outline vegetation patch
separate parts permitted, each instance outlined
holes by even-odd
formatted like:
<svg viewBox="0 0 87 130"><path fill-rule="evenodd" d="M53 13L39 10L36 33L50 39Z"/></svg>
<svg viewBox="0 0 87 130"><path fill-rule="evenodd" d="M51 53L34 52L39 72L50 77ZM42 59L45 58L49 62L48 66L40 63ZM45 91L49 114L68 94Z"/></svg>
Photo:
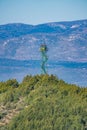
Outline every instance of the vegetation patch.
<svg viewBox="0 0 87 130"><path fill-rule="evenodd" d="M63 80L59 80L56 76L52 75L48 75L46 74L44 75L34 75L36 76L27 75L20 84L15 80L11 80L4 82L0 82L0 102L1 106L0 111L0 130L87 130L87 88L81 88L78 86L65 83Z"/></svg>

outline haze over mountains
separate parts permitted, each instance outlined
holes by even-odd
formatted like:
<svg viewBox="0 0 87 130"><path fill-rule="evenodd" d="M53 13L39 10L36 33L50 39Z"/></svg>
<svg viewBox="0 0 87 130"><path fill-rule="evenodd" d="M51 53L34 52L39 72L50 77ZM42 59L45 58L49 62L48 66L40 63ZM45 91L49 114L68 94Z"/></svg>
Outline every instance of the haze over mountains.
<svg viewBox="0 0 87 130"><path fill-rule="evenodd" d="M48 54L49 60L66 61L85 62L87 62L87 20L77 20L79 21L65 22L56 22L48 23L37 25L30 25L18 23L8 24L4 25L0 25L0 58L14 59L19 60L39 60L40 58L40 54L39 49L41 44L45 43L48 47Z"/></svg>

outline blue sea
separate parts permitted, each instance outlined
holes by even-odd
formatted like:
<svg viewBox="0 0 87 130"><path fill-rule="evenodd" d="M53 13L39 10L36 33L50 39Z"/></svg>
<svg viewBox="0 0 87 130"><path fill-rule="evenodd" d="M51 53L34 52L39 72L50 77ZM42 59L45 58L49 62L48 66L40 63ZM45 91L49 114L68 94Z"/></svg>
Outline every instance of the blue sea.
<svg viewBox="0 0 87 130"><path fill-rule="evenodd" d="M75 84L81 87L87 87L87 63L68 62L64 61L49 61L46 66L47 72L48 74L52 74L56 75L59 79L63 79L66 82L71 84ZM0 81L5 81L9 79L14 79L14 78L18 80L20 83L26 75L32 75L41 74L41 68L40 63L41 65L40 61L36 60L23 61L7 60L0 60Z"/></svg>

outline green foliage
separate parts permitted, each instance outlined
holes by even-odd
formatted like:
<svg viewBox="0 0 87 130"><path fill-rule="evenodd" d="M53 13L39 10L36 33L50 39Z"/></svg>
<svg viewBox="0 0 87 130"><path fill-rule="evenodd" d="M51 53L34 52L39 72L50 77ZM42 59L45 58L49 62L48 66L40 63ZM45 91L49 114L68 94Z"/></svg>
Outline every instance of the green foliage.
<svg viewBox="0 0 87 130"><path fill-rule="evenodd" d="M19 84L16 79L10 79L6 81L6 85L8 86L17 87L19 86Z"/></svg>
<svg viewBox="0 0 87 130"><path fill-rule="evenodd" d="M6 125L0 128L3 130L6 128L6 130L86 130L87 128L87 88L81 88L77 86L68 84L63 81L64 80L59 80L56 76L52 75L40 75L32 76L26 75L28 76L24 77L23 82L17 87L11 87L11 89L7 87L5 89L4 93L0 93L0 101L2 105L3 103L5 107L8 106L10 107L10 104L15 104L16 109L20 110L20 113L15 116L9 123L6 127ZM2 82L1 81L2 86L13 86L12 81L8 80L10 81ZM0 118L4 118L2 117L6 115L0 113Z"/></svg>
<svg viewBox="0 0 87 130"><path fill-rule="evenodd" d="M5 82L0 82L0 93L2 93L13 88L17 88L19 85L19 84L16 79L10 79Z"/></svg>

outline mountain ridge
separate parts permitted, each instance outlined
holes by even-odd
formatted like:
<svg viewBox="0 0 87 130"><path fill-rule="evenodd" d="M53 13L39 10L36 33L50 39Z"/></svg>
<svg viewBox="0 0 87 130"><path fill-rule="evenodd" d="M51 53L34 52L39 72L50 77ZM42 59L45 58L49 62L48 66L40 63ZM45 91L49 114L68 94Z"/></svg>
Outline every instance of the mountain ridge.
<svg viewBox="0 0 87 130"><path fill-rule="evenodd" d="M28 60L30 59L37 60L41 58L40 55L39 49L41 44L45 43L46 44L47 44L49 50L48 52L48 56L50 60L61 60L70 61L87 62L87 51L86 53L87 47L87 20L75 20L77 21L56 22L52 22L43 24L35 25L31 25L18 23L14 24L14 23L4 25L0 25L0 50L1 50L0 54L0 58L5 58L23 60Z"/></svg>

